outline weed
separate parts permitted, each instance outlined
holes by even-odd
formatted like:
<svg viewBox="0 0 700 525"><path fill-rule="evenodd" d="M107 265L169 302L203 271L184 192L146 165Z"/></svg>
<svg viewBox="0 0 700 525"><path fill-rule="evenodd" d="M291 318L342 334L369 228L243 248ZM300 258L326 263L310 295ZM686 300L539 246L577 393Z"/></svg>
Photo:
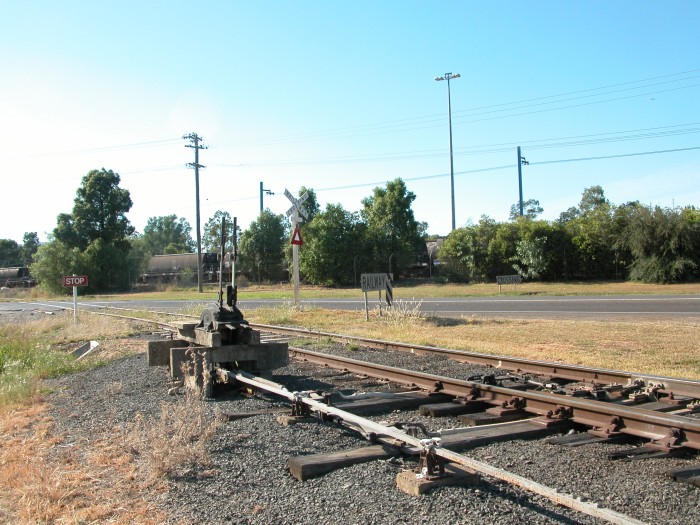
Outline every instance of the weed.
<svg viewBox="0 0 700 525"><path fill-rule="evenodd" d="M414 324L418 320L423 320L426 316L421 310L422 301L395 300L390 308L381 309L381 315L379 318L384 324L396 326L406 326ZM379 313L379 306L376 311Z"/></svg>
<svg viewBox="0 0 700 525"><path fill-rule="evenodd" d="M70 347L71 343L95 339L112 339L116 336L130 335L134 330L127 322L95 316L85 313L80 316L78 325L74 325L71 313L63 313L20 324L11 324L0 327L0 411L27 404L37 397L40 391L40 380L78 371L101 364L95 357L91 357L78 361L70 354L60 349Z"/></svg>
<svg viewBox="0 0 700 525"><path fill-rule="evenodd" d="M256 319L254 321L262 324L279 325L290 325L293 321L295 314L304 311L304 307L300 305L295 305L292 303L285 303L281 305L273 307L260 307L250 312L250 317Z"/></svg>
<svg viewBox="0 0 700 525"><path fill-rule="evenodd" d="M139 457L147 476L151 478L177 478L191 475L201 468L210 464L206 446L215 434L219 424L219 418L207 415L205 403L197 393L189 393L175 403L162 403L159 417L147 418L141 414L137 415L134 422L127 427L126 440L134 455Z"/></svg>

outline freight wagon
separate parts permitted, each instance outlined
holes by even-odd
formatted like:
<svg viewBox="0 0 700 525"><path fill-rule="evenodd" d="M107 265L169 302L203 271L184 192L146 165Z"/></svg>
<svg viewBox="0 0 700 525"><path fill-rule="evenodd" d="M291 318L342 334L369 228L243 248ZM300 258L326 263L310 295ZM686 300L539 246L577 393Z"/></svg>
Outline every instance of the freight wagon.
<svg viewBox="0 0 700 525"><path fill-rule="evenodd" d="M36 281L30 275L28 267L10 267L6 268L0 268L0 287L14 288L15 287L30 287L36 285Z"/></svg>
<svg viewBox="0 0 700 525"><path fill-rule="evenodd" d="M198 272L197 263L197 253L185 253L183 254L156 255L151 258L147 272L141 276L141 281L145 283L164 282L174 282L180 280L184 271L185 274L190 273L196 277ZM202 273L204 282L218 282L219 278L219 267L218 254L214 253L202 253ZM230 280L230 272L225 263L224 274L224 280Z"/></svg>

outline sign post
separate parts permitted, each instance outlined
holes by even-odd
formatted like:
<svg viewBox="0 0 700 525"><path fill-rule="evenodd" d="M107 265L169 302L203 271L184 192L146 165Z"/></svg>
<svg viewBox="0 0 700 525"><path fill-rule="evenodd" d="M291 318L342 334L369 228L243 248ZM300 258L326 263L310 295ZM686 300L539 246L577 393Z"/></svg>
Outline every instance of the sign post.
<svg viewBox="0 0 700 525"><path fill-rule="evenodd" d="M63 287L72 287L73 289L74 322L74 324L77 324L77 286L88 286L88 276L77 276L74 274L71 276L63 276L62 281Z"/></svg>
<svg viewBox="0 0 700 525"><path fill-rule="evenodd" d="M308 213L303 207L303 203L310 197L307 191L297 199L286 189L284 193L293 205L285 214L289 217L292 223L293 231L291 242L293 246L293 261L294 303L296 306L299 302L299 248L303 243L299 229L300 215L308 220Z"/></svg>
<svg viewBox="0 0 700 525"><path fill-rule="evenodd" d="M368 309L368 299L367 292L372 291L378 291L379 305L379 309L380 317L382 314L382 291L385 291L385 299L387 303L387 307L391 307L393 300L393 288L391 276L385 273L377 273L373 274L361 274L361 288L364 293L365 304L366 320L369 320Z"/></svg>

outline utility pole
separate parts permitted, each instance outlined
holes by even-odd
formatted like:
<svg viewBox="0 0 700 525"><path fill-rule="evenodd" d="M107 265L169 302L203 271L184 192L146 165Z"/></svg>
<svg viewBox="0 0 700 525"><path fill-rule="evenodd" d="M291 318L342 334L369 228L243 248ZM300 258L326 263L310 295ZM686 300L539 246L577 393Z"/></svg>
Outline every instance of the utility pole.
<svg viewBox="0 0 700 525"><path fill-rule="evenodd" d="M263 210L263 194L271 195L275 195L274 194L271 190L263 188L263 183L264 182L260 181L260 212L264 211Z"/></svg>
<svg viewBox="0 0 700 525"><path fill-rule="evenodd" d="M184 147L194 148L195 156L194 163L188 163L187 168L193 168L195 172L195 187L196 209L196 233L197 241L198 269L197 273L198 277L198 292L202 293L203 290L202 285L203 276L202 275L202 259L201 238L200 215L199 179L199 168L206 168L199 163L199 150L207 147L200 145L202 138L195 133L191 133L181 137L192 142Z"/></svg>
<svg viewBox="0 0 700 525"><path fill-rule="evenodd" d="M519 208L520 216L522 217L524 213L523 206L523 201L522 178L522 165L529 165L528 161L521 154L521 150L520 146L517 147L518 167L519 191Z"/></svg>
<svg viewBox="0 0 700 525"><path fill-rule="evenodd" d="M453 150L452 143L451 103L450 79L460 78L460 73L445 73L445 75L434 79L437 81L442 81L447 80L448 96L448 119L449 141L450 169L451 206L452 215L451 216L452 230L456 229L455 208L454 183Z"/></svg>

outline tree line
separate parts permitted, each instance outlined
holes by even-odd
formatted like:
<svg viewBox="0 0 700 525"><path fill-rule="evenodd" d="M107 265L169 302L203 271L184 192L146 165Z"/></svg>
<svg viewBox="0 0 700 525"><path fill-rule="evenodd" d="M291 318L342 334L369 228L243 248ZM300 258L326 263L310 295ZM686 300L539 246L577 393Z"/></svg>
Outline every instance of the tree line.
<svg viewBox="0 0 700 525"><path fill-rule="evenodd" d="M440 260L446 264L442 274L458 280L490 280L499 275L516 273L525 278L553 281L578 280L605 280L616 279L658 283L671 283L700 278L700 210L692 206L681 208L648 207L635 200L616 206L606 198L602 186L593 186L584 190L578 206L569 208L554 221L537 220L542 211L537 201L528 201L524 215L519 217L512 208L510 222L498 223L484 215L479 222L455 230L446 238L440 252Z"/></svg>
<svg viewBox="0 0 700 525"><path fill-rule="evenodd" d="M392 272L397 279L409 266L426 269L430 264L441 280L468 282L494 280L497 275L517 273L528 279L554 280L607 279L630 279L651 282L676 282L700 277L700 211L693 206L672 209L646 206L635 201L616 206L608 201L601 186L586 188L577 207L568 208L555 222L537 219L543 210L535 199L525 202L523 217L519 215L519 206L513 205L509 221L498 222L485 215L476 223L456 229L445 238L438 252L427 254L427 223L416 221L412 208L415 196L400 178L376 188L361 203L360 212L346 211L341 204L329 204L321 211L314 189L300 187L299 194L310 193L304 204L308 217L300 226L303 239L300 261L300 278L309 283L331 286L353 285L361 272ZM119 187L120 175L104 169L89 171L77 190L72 212L58 214L56 227L41 246L35 232L26 233L23 247L12 241L0 240L0 259L31 262L31 272L43 288L61 293L61 276L73 273L90 275L89 293L127 290L145 270L152 255L193 252L196 248L189 222L174 215L149 218L142 234L137 233L125 215L133 205L128 190ZM274 281L288 278L291 264L290 225L285 218L266 209L244 231L239 227L239 267L251 280ZM227 218L227 252L232 250L233 226L229 212L218 211L205 224L202 234L203 252L219 252L221 217Z"/></svg>

